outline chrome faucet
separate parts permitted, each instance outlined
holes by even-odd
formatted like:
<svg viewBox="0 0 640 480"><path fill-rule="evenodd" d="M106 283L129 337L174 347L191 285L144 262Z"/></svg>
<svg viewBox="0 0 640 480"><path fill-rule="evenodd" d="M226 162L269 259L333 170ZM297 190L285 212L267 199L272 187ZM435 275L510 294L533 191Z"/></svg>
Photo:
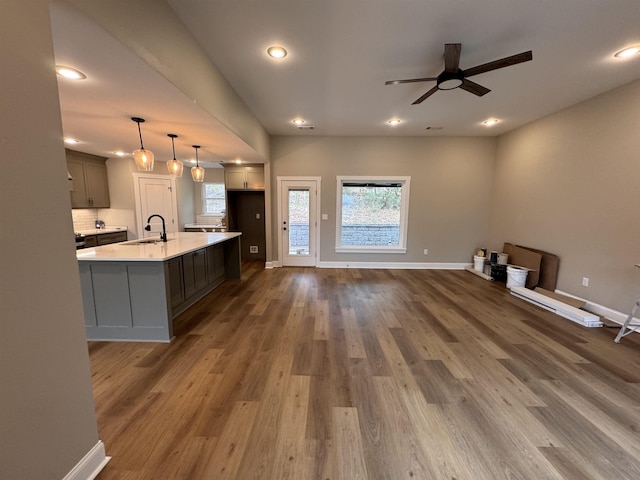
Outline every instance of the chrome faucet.
<svg viewBox="0 0 640 480"><path fill-rule="evenodd" d="M145 228L146 231L151 231L151 226L149 222L153 217L157 217L161 219L162 223L162 233L160 234L160 238L163 242L167 242L167 237L164 218L161 215L157 214L152 214L147 220L147 224Z"/></svg>

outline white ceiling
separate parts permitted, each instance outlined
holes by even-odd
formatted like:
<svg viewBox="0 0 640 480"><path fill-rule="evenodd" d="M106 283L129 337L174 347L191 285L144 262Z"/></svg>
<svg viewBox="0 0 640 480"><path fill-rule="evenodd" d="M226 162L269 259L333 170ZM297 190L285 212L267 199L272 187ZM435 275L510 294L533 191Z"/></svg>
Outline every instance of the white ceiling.
<svg viewBox="0 0 640 480"><path fill-rule="evenodd" d="M640 42L640 1L636 0L289 0L168 0L169 4L271 135L361 135L370 136L497 135L639 78L640 55L627 61L612 58L613 52ZM59 81L64 133L85 141L74 149L104 155L118 149L133 150L139 142L135 123L122 120L133 115L161 120L142 124L144 143L158 155L171 156L171 147L166 132L180 135L175 144L179 159L193 158L192 143L203 144L200 157L213 166L219 160L263 161L260 156L182 94L160 74L85 17L67 8L52 8L52 17L56 62L80 67L89 78L82 82ZM443 69L443 43L462 43L460 68L464 69L532 49L533 61L478 75L472 80L493 90L480 98L462 90L439 91L419 105L410 104L433 86L434 82L384 86L386 80L437 76ZM290 55L277 61L265 56L270 45L283 45ZM290 120L302 116L314 131L299 130ZM490 117L501 119L498 125L488 129L481 122ZM393 128L385 122L396 117L403 123Z"/></svg>

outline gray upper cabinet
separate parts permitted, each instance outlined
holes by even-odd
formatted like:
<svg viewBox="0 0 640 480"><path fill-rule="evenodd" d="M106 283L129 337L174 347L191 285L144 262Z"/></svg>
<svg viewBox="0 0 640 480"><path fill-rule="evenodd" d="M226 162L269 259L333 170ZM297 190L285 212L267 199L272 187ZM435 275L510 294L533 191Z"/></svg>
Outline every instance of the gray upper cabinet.
<svg viewBox="0 0 640 480"><path fill-rule="evenodd" d="M71 202L72 208L109 208L110 206L105 158L70 150L67 150L67 169L72 177L71 198Z"/></svg>
<svg viewBox="0 0 640 480"><path fill-rule="evenodd" d="M227 190L264 190L264 167L261 165L254 165L250 166L233 166L225 167L225 186Z"/></svg>

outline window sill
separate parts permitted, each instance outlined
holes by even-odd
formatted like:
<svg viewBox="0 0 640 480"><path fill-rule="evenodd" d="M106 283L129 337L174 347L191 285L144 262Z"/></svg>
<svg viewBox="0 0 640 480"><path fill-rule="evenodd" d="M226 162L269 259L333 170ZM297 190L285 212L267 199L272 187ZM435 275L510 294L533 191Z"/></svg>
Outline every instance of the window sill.
<svg viewBox="0 0 640 480"><path fill-rule="evenodd" d="M390 247L374 246L370 247L362 246L356 246L352 247L336 247L335 252L338 253L368 253L391 254L406 254L406 248L400 247Z"/></svg>

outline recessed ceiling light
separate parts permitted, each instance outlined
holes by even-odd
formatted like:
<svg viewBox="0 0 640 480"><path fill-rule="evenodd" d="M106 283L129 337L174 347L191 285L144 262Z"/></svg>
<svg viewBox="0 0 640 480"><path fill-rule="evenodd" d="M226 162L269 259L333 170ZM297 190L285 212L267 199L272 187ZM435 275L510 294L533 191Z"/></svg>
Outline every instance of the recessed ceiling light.
<svg viewBox="0 0 640 480"><path fill-rule="evenodd" d="M619 58L628 58L636 54L640 53L640 45L634 45L636 46L629 47L619 51L613 55L616 57Z"/></svg>
<svg viewBox="0 0 640 480"><path fill-rule="evenodd" d="M287 53L286 49L282 47L278 46L272 46L267 49L267 52L269 56L273 58L280 59L286 57Z"/></svg>
<svg viewBox="0 0 640 480"><path fill-rule="evenodd" d="M486 126L492 126L496 125L499 121L498 119L489 119L487 120L486 120L482 123Z"/></svg>
<svg viewBox="0 0 640 480"><path fill-rule="evenodd" d="M401 123L401 120L397 119L390 119L392 120L388 120L387 123L392 126L395 126Z"/></svg>
<svg viewBox="0 0 640 480"><path fill-rule="evenodd" d="M122 157L126 156L128 154L125 152L121 151L118 151L114 152L117 156Z"/></svg>
<svg viewBox="0 0 640 480"><path fill-rule="evenodd" d="M70 67L63 66L57 65L56 70L57 74L63 77L68 79L79 80L86 79L86 75L78 70Z"/></svg>
<svg viewBox="0 0 640 480"><path fill-rule="evenodd" d="M237 164L242 164L242 160L241 159L237 159L233 162Z"/></svg>
<svg viewBox="0 0 640 480"><path fill-rule="evenodd" d="M75 144L79 143L79 140L71 138L64 138L64 142L68 144Z"/></svg>
<svg viewBox="0 0 640 480"><path fill-rule="evenodd" d="M299 126L305 123L305 120L300 118L295 118L297 119L292 120L292 123Z"/></svg>

